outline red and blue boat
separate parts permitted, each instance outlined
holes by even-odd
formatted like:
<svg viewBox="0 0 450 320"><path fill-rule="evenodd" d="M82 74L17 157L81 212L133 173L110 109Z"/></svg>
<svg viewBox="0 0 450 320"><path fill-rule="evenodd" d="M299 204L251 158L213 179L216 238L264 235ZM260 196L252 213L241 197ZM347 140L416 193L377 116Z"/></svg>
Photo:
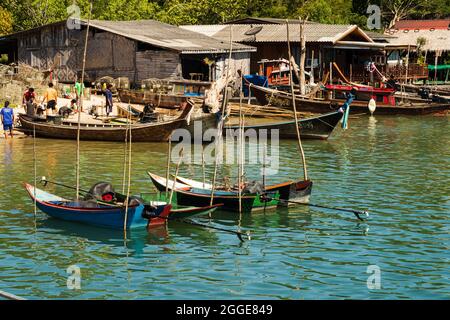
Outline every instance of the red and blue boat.
<svg viewBox="0 0 450 320"><path fill-rule="evenodd" d="M118 203L109 203L101 201L97 202L78 200L76 201L63 198L52 194L26 183L25 187L33 202L36 201L36 205L41 211L54 218L69 221L83 223L103 227L118 229L123 229L126 221L126 228L149 227L165 224L169 220L174 219L191 217L195 215L206 214L215 210L222 204L216 204L212 206L200 207L187 207L174 209L170 203L158 201L152 201L147 204L135 202L127 208L122 204Z"/></svg>

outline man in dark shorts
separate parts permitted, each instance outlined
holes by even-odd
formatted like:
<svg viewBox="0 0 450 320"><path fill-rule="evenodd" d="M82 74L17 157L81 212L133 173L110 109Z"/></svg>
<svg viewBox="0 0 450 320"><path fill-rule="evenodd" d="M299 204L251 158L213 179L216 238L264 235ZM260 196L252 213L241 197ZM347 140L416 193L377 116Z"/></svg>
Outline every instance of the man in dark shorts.
<svg viewBox="0 0 450 320"><path fill-rule="evenodd" d="M112 112L113 104L113 99L112 90L111 92L112 85L110 84L108 84L104 94L105 94L106 98L106 113L108 117L111 112Z"/></svg>
<svg viewBox="0 0 450 320"><path fill-rule="evenodd" d="M14 117L14 113L13 109L9 107L9 101L6 101L3 108L1 109L0 113L4 131L5 139L7 139L7 131L9 130L11 138L13 138L13 129Z"/></svg>
<svg viewBox="0 0 450 320"><path fill-rule="evenodd" d="M53 87L53 83L49 83L49 89L48 87L44 95L42 102L43 104L46 100L47 102L47 116L50 108L51 111L52 109L51 114L53 114L53 112L56 108L58 95L56 90Z"/></svg>

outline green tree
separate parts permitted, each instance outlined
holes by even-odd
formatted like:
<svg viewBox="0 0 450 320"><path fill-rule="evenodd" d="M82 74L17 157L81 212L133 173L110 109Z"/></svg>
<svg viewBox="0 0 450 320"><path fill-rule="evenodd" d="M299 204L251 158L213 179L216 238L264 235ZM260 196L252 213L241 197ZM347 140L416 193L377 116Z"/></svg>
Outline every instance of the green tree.
<svg viewBox="0 0 450 320"><path fill-rule="evenodd" d="M11 13L5 9L0 6L0 35L11 33L13 29L13 18Z"/></svg>

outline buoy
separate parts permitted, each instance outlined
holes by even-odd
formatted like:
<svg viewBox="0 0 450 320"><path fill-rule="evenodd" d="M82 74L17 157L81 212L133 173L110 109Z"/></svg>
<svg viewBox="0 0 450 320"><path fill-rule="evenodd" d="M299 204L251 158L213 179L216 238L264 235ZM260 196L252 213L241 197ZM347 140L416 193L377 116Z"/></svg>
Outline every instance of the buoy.
<svg viewBox="0 0 450 320"><path fill-rule="evenodd" d="M369 112L370 110L370 112L372 116L373 114L376 109L376 103L374 99L372 97L369 101L368 106Z"/></svg>

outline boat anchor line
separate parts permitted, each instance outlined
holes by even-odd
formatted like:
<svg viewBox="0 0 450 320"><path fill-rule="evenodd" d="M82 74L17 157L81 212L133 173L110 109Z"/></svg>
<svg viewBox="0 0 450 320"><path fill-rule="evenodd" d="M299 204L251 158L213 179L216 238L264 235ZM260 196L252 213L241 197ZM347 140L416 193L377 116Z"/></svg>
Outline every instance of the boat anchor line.
<svg viewBox="0 0 450 320"><path fill-rule="evenodd" d="M174 221L181 222L196 226L200 226L203 227L220 231L227 232L233 234L234 234L238 237L241 242L245 242L245 241L242 236L246 237L249 242L251 239L250 230L245 233L244 233L237 231L221 228L195 222L191 220L182 219L178 218L164 217L152 214L148 214L147 217L151 218L149 219L156 218L160 218L165 219L170 221Z"/></svg>
<svg viewBox="0 0 450 320"><path fill-rule="evenodd" d="M365 211L350 209L333 207L309 203L300 202L296 201L280 199L277 199L264 196L261 196L261 200L265 201L270 200L268 201L276 200L280 202L281 203L286 204L290 203L295 204L308 206L315 207L340 211L353 213L360 221L366 221L361 216L369 217L369 215L368 211Z"/></svg>

